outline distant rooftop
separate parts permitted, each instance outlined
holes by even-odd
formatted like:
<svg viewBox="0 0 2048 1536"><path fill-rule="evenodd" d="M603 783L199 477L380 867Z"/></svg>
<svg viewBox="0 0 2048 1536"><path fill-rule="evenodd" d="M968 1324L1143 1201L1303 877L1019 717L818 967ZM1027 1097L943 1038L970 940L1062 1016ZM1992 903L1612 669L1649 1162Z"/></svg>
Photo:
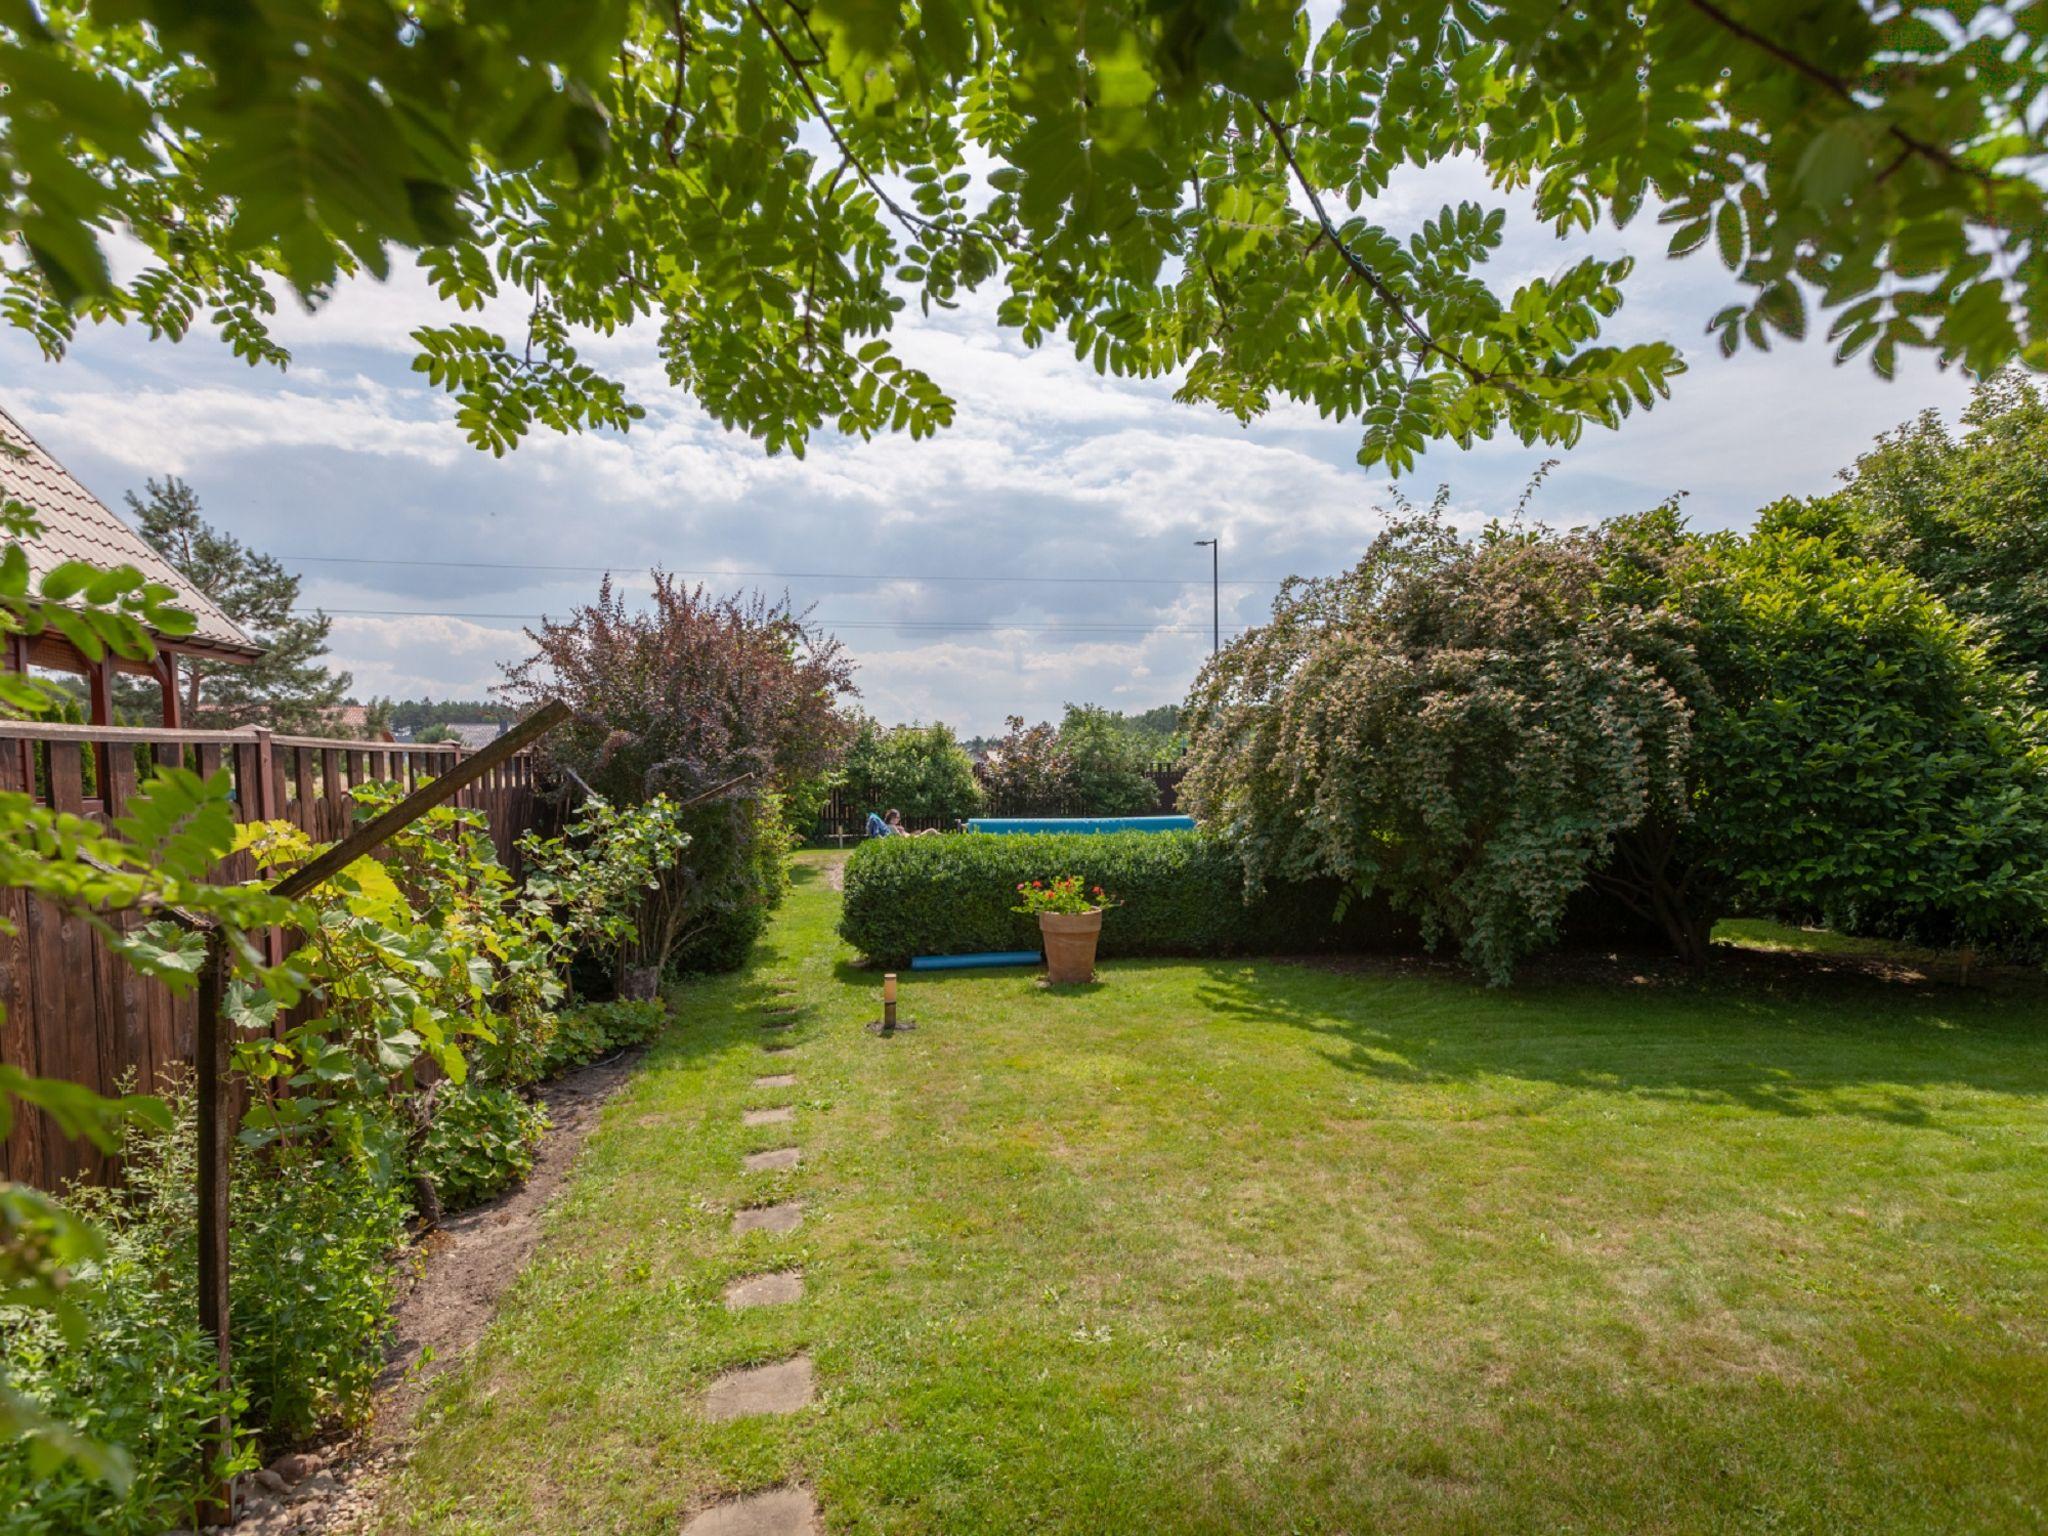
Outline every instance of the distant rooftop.
<svg viewBox="0 0 2048 1536"><path fill-rule="evenodd" d="M456 741L467 751L479 750L502 735L507 727L499 722L463 722L448 724L445 728Z"/></svg>
<svg viewBox="0 0 2048 1536"><path fill-rule="evenodd" d="M100 566L132 565L176 594L175 605L192 612L198 624L193 634L163 641L169 649L247 661L263 655L263 648L173 567L127 523L93 495L36 442L12 416L0 410L0 492L27 505L45 525L41 537L23 542L32 575L37 579L66 560L84 560Z"/></svg>

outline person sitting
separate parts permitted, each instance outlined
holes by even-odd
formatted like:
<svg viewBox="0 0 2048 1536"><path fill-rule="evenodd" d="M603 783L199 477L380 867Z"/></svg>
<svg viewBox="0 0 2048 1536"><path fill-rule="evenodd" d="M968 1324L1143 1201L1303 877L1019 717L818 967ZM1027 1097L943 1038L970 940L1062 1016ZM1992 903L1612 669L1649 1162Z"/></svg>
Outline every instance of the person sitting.
<svg viewBox="0 0 2048 1536"><path fill-rule="evenodd" d="M932 830L913 832L903 826L901 811L892 807L883 817L878 818L871 812L868 818L867 828L869 837L884 836L933 836Z"/></svg>

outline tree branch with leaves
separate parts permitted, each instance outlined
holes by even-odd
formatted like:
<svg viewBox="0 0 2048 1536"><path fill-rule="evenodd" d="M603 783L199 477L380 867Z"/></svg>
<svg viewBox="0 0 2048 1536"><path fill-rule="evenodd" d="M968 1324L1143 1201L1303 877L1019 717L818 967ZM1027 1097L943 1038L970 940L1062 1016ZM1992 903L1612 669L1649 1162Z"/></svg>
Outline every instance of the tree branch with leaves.
<svg viewBox="0 0 2048 1536"><path fill-rule="evenodd" d="M289 361L271 335L275 283L316 308L349 275L383 276L409 254L457 312L517 303L517 336L462 316L421 325L415 367L456 399L458 421L476 444L502 454L534 429L630 428L645 404L582 357L583 339L651 320L668 378L722 423L799 454L817 432L930 434L954 415L942 383L898 355L899 319L995 286L998 321L1035 347L1057 340L1104 372L1175 378L1179 395L1250 419L1284 398L1361 425L1360 460L1402 470L1433 440L1567 443L1659 401L1685 366L1677 337L1608 341L1634 264L1593 255L1519 284L1488 278L1507 205L1449 204L1409 227L1384 207L1395 174L1463 158L1564 235L1652 215L1673 224L1672 254L1716 249L1744 293L1709 320L1724 349L1803 335L1818 308L1839 348L1889 373L1908 347L1986 375L2009 362L2048 365L2038 101L2048 81L2048 28L2035 7L1824 0L1791 12L1769 0L1513 0L1348 6L1318 30L1298 0L1061 0L1022 8L959 0L876 7L854 0L601 0L567 9L539 0L475 7L373 0L269 0L234 26L187 0L52 0L0 8L0 314L58 356L83 318L129 320L176 339L204 320L252 364ZM118 228L148 255L135 277L115 278L105 244Z"/></svg>

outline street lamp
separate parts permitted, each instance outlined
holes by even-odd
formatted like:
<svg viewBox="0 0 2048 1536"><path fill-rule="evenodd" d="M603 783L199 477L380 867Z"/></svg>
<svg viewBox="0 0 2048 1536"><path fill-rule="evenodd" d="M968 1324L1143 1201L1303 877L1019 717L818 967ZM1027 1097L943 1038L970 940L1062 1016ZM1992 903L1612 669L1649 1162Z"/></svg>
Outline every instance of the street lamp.
<svg viewBox="0 0 2048 1536"><path fill-rule="evenodd" d="M1196 547L1209 547L1212 551L1212 655L1220 650L1220 537L1193 541Z"/></svg>

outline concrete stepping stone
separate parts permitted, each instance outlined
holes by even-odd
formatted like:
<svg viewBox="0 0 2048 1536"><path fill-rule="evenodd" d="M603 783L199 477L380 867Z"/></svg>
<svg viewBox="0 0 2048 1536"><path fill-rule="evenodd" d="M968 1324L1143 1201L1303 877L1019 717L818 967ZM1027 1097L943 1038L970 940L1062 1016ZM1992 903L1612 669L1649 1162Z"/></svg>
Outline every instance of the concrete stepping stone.
<svg viewBox="0 0 2048 1536"><path fill-rule="evenodd" d="M750 1127L791 1122L795 1116L792 1105L767 1108L751 1109L743 1111L743 1125Z"/></svg>
<svg viewBox="0 0 2048 1536"><path fill-rule="evenodd" d="M778 1044L764 1043L763 1049L766 1054L775 1055L786 1054L794 1050L794 1046L786 1043Z"/></svg>
<svg viewBox="0 0 2048 1536"><path fill-rule="evenodd" d="M735 1282L725 1290L724 1299L727 1308L735 1311L753 1307L790 1304L800 1300L804 1293L803 1275L798 1271L782 1271L746 1277Z"/></svg>
<svg viewBox="0 0 2048 1536"><path fill-rule="evenodd" d="M730 1372L714 1381L708 1390L702 1407L705 1418L719 1422L745 1417L796 1412L810 1403L813 1396L813 1368L807 1356L798 1356L787 1361Z"/></svg>
<svg viewBox="0 0 2048 1536"><path fill-rule="evenodd" d="M756 1089L787 1088L795 1086L797 1079L793 1073L759 1076L755 1078L753 1085Z"/></svg>
<svg viewBox="0 0 2048 1536"><path fill-rule="evenodd" d="M793 1018L787 1019L768 1019L763 1021L761 1027L766 1030L776 1031L792 1029L797 1021Z"/></svg>
<svg viewBox="0 0 2048 1536"><path fill-rule="evenodd" d="M772 1489L714 1505L688 1518L682 1529L682 1536L820 1536L815 1500L808 1489L797 1487Z"/></svg>
<svg viewBox="0 0 2048 1536"><path fill-rule="evenodd" d="M800 1150L794 1146L748 1154L743 1161L746 1172L786 1171L797 1167L800 1160Z"/></svg>
<svg viewBox="0 0 2048 1536"><path fill-rule="evenodd" d="M778 1235L794 1232L801 1225L803 1207L800 1201L788 1201L773 1204L743 1208L734 1212L732 1231L736 1236L757 1230Z"/></svg>

